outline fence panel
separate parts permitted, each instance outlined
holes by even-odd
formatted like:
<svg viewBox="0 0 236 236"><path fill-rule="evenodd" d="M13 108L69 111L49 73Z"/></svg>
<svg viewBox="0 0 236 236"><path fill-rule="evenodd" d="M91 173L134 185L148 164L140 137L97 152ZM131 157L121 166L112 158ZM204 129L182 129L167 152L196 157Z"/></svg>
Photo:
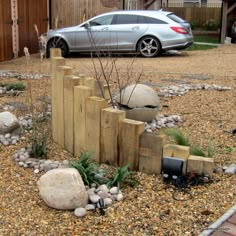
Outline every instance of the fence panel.
<svg viewBox="0 0 236 236"><path fill-rule="evenodd" d="M164 10L168 11L173 12L180 17L190 22L194 22L194 24L198 26L202 26L205 22L210 20L213 19L216 24L219 25L220 25L221 19L221 8L213 7L166 7Z"/></svg>

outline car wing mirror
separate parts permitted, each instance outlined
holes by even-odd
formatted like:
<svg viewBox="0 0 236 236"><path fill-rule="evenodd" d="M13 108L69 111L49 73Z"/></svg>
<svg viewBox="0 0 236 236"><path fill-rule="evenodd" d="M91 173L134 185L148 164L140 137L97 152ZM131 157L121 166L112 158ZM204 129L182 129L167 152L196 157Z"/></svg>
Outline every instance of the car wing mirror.
<svg viewBox="0 0 236 236"><path fill-rule="evenodd" d="M91 28L90 27L90 22L89 24L88 22L84 24L84 28L87 29Z"/></svg>

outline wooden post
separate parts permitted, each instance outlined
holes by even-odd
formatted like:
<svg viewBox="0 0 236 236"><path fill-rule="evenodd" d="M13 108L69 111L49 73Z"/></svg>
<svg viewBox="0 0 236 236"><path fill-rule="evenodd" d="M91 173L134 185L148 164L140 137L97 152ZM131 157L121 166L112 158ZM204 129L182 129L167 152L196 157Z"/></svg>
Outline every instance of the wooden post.
<svg viewBox="0 0 236 236"><path fill-rule="evenodd" d="M139 171L144 173L151 174L160 174L161 172L162 161L163 153L163 147L165 143L166 139L166 135L160 135L153 133L144 132L140 137L140 141L139 162Z"/></svg>
<svg viewBox="0 0 236 236"><path fill-rule="evenodd" d="M57 142L58 142L58 136L57 132L58 132L56 125L57 121L56 107L57 97L57 67L65 65L65 59L61 57L52 57L51 60L51 95L52 99L51 103L52 107L52 136L54 141ZM53 49L52 51L53 53L50 55L54 55L54 51Z"/></svg>
<svg viewBox="0 0 236 236"><path fill-rule="evenodd" d="M65 139L64 134L65 136L64 129L64 77L68 75L72 75L72 68L67 66L58 66L57 69L57 83L56 87L57 89L56 94L57 92L56 105L56 126L55 126L57 130L57 143L61 145L64 149L64 141Z"/></svg>
<svg viewBox="0 0 236 236"><path fill-rule="evenodd" d="M100 145L101 125L101 110L109 106L105 99L99 97L93 96L94 97L89 97L86 101L86 138L85 142L86 146L86 150L93 153L92 157L96 162L100 163Z"/></svg>
<svg viewBox="0 0 236 236"><path fill-rule="evenodd" d="M223 4L222 9L222 15L221 30L221 44L224 44L225 42L226 33L227 29L227 15L228 5L228 1L226 1L224 0L222 4Z"/></svg>
<svg viewBox="0 0 236 236"><path fill-rule="evenodd" d="M137 171L138 169L139 145L139 141L141 133L144 131L144 122L127 119L124 119L124 120L120 122L119 133L119 146L120 148L119 153L120 155L119 166L123 166L129 163L130 163L130 169L133 170Z"/></svg>
<svg viewBox="0 0 236 236"><path fill-rule="evenodd" d="M118 144L119 138L118 140L119 134L119 122L120 122L125 119L125 112L123 111L111 108L106 108L101 111L101 163L106 163L115 166L118 164L119 155L118 148Z"/></svg>
<svg viewBox="0 0 236 236"><path fill-rule="evenodd" d="M74 155L76 156L80 156L82 152L86 151L85 141L86 133L86 100L87 98L92 96L93 92L91 88L84 86L75 86L74 89Z"/></svg>
<svg viewBox="0 0 236 236"><path fill-rule="evenodd" d="M65 145L64 145L66 150L72 153L74 153L74 86L76 86L80 84L80 78L75 76L69 75L71 76L65 76L64 83L64 123L65 141Z"/></svg>

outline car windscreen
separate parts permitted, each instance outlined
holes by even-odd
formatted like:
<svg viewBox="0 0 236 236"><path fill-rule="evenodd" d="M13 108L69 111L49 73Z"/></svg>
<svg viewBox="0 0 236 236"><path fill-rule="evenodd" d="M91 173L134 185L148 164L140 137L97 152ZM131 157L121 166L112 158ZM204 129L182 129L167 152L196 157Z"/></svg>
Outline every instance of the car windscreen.
<svg viewBox="0 0 236 236"><path fill-rule="evenodd" d="M174 21L178 23L185 23L186 21L172 13L170 14L168 14L167 17Z"/></svg>

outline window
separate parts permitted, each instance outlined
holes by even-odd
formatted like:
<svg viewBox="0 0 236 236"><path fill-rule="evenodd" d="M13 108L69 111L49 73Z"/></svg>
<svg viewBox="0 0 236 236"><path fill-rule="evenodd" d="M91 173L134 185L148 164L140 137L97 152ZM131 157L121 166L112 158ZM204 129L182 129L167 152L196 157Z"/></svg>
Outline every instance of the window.
<svg viewBox="0 0 236 236"><path fill-rule="evenodd" d="M167 17L174 21L178 23L184 23L185 21L179 17L174 14L170 14L168 15L167 16Z"/></svg>
<svg viewBox="0 0 236 236"><path fill-rule="evenodd" d="M106 16L102 16L95 19L91 21L90 20L90 24L91 26L106 25L111 25L111 23L113 19L113 16L115 15L108 15Z"/></svg>
<svg viewBox="0 0 236 236"><path fill-rule="evenodd" d="M137 24L138 22L138 15L130 15L120 14L122 15L117 15L116 19L115 24Z"/></svg>
<svg viewBox="0 0 236 236"><path fill-rule="evenodd" d="M137 23L144 24L167 24L167 23L161 20L155 18L143 16L140 16L139 18L139 22Z"/></svg>

